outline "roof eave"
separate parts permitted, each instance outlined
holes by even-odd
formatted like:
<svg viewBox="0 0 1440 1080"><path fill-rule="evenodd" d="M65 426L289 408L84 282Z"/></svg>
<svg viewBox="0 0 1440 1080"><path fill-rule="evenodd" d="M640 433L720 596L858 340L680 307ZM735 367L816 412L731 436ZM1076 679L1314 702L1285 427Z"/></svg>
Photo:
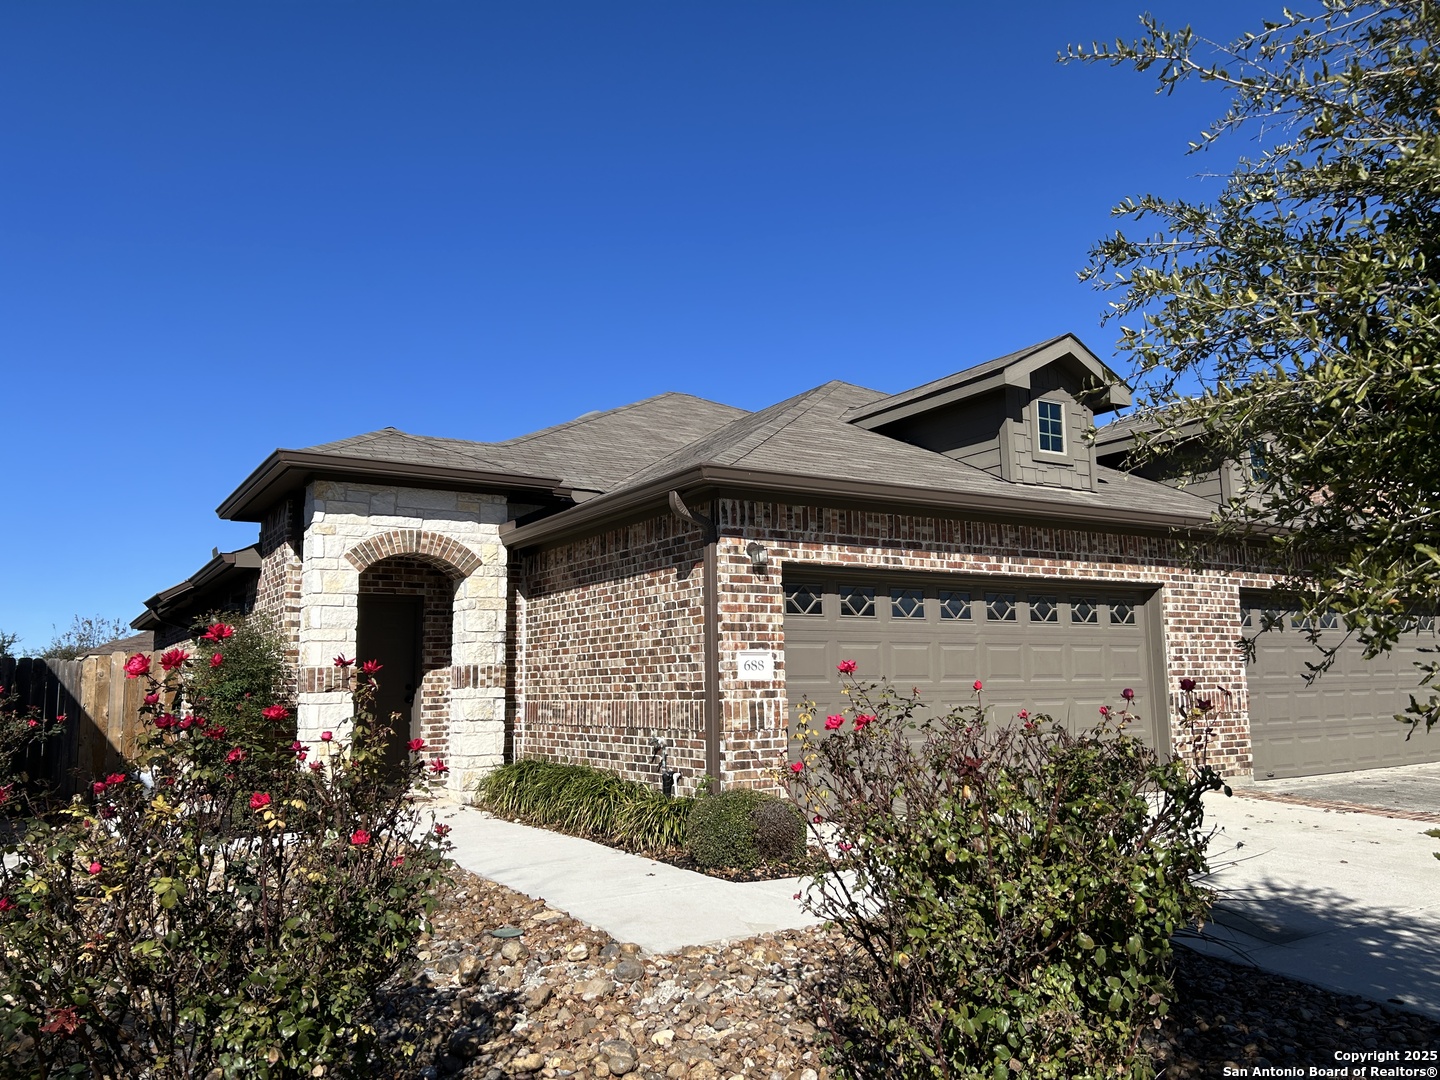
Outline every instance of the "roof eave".
<svg viewBox="0 0 1440 1080"><path fill-rule="evenodd" d="M848 411L844 417L846 421L868 430L874 430L910 417L1007 387L1028 387L1030 375L1039 368L1070 356L1098 380L1097 392L1091 397L1093 411L1100 414L1131 404L1130 388L1073 334L1067 334L1043 344L995 369L983 371L969 378L962 372L935 385L923 394L906 391Z"/></svg>
<svg viewBox="0 0 1440 1080"><path fill-rule="evenodd" d="M570 491L561 478L366 458L298 450L277 449L216 509L220 519L260 522L265 512L278 501L319 476L364 481L398 482L408 486L457 490L498 491L568 498Z"/></svg>
<svg viewBox="0 0 1440 1080"><path fill-rule="evenodd" d="M502 527L502 538L509 548L526 548L590 532L608 523L634 515L652 505L663 505L670 490L682 491L706 487L836 501L950 513L965 512L987 517L1094 525L1124 526L1127 531L1206 528L1212 521L1211 515L1149 510L1143 522L1137 522L1135 512L1040 499L1016 497L999 492L975 493L940 491L928 488L740 468L715 464L702 464L658 479L625 493L602 497L523 526Z"/></svg>

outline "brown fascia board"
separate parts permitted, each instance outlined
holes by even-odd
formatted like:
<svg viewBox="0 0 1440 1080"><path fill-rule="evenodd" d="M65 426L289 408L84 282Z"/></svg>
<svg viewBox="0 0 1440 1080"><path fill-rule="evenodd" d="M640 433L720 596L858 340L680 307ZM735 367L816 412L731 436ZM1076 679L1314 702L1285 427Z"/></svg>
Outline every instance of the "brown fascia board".
<svg viewBox="0 0 1440 1080"><path fill-rule="evenodd" d="M1043 348L975 378L949 383L943 381L926 394L911 398L904 392L846 413L846 421L869 431L964 400L1007 387L1028 388L1030 375L1037 369L1068 356L1076 357L1084 367L1114 376L1110 369L1072 335L1067 335ZM1131 403L1131 390L1120 381L1104 383L1106 410L1127 406Z"/></svg>
<svg viewBox="0 0 1440 1080"><path fill-rule="evenodd" d="M1207 516L1150 511L1139 524L1134 512L1082 506L1064 502L1017 497L1000 493L959 493L901 485L844 480L716 465L699 465L616 495L593 500L523 526L501 526L501 539L511 549L533 547L587 534L611 523L640 516L649 509L664 507L670 490L692 492L707 489L780 495L806 500L822 499L831 505L884 506L942 513L964 512L990 519L1069 523L1080 526L1108 525L1125 527L1127 531L1161 531L1205 528L1212 520Z"/></svg>
<svg viewBox="0 0 1440 1080"><path fill-rule="evenodd" d="M456 490L517 492L567 498L570 493L562 479L434 465L391 461L297 450L280 449L272 453L217 509L218 517L227 520L260 522L267 510L287 494L320 476L369 482L382 481L417 487Z"/></svg>
<svg viewBox="0 0 1440 1080"><path fill-rule="evenodd" d="M137 630L154 630L166 624L165 614L187 596L199 592L234 569L259 571L262 563L257 547L253 545L233 552L217 553L194 574L185 580L153 596L145 602L146 611L129 624Z"/></svg>

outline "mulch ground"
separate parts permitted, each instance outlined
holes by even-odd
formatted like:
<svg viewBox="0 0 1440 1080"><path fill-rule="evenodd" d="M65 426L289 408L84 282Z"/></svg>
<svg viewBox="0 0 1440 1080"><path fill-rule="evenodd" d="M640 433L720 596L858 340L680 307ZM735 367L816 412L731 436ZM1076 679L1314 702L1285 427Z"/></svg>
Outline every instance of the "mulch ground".
<svg viewBox="0 0 1440 1080"><path fill-rule="evenodd" d="M716 946L693 947L665 955L648 955L529 897L457 870L418 954L418 967L390 987L381 1026L387 1046L413 1046L412 1064L395 1069L396 1078L499 1080L510 1077L626 1076L645 1078L827 1080L826 1033L811 1004L831 942L824 930L789 931ZM1226 1066L1253 1070L1271 1067L1339 1069L1336 1052L1422 1052L1440 1049L1440 1021L1182 950L1178 961L1176 1001L1166 1022L1147 1039L1147 1047L1162 1077L1221 1077ZM519 928L519 937L493 937L488 932L503 927Z"/></svg>

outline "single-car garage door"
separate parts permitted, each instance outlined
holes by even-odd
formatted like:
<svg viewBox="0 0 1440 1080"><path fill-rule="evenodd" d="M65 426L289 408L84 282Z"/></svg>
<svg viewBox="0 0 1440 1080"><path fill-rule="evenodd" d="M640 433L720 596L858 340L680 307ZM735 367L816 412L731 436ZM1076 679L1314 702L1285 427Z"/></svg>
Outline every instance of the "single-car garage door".
<svg viewBox="0 0 1440 1080"><path fill-rule="evenodd" d="M845 703L835 665L848 658L856 661L862 681L887 677L903 695L916 688L929 708L938 712L974 702L973 682L981 679L992 717L1005 719L1021 708L1048 714L1075 730L1096 723L1101 705L1120 706L1125 687L1135 691L1136 733L1152 745L1164 745L1161 709L1157 706L1154 650L1145 593L1039 580L1018 581L922 575L805 572L787 569L785 579L785 672L791 722L800 703L814 700L823 714L836 711Z"/></svg>
<svg viewBox="0 0 1440 1080"><path fill-rule="evenodd" d="M1440 730L1428 734L1422 729L1406 739L1410 729L1393 718L1405 710L1413 693L1421 697L1416 661L1435 657L1420 650L1436 646L1435 618L1416 619L1416 629L1404 634L1394 650L1366 662L1361 646L1352 638L1347 642L1340 618L1326 615L1318 627L1320 643L1326 647L1342 646L1331 668L1307 683L1308 665L1318 664L1322 657L1293 614L1267 609L1260 597L1247 597L1242 607L1245 635L1255 636L1255 655L1248 667L1251 735L1256 779L1281 778L1427 762L1440 761ZM1267 618L1273 629L1261 634Z"/></svg>

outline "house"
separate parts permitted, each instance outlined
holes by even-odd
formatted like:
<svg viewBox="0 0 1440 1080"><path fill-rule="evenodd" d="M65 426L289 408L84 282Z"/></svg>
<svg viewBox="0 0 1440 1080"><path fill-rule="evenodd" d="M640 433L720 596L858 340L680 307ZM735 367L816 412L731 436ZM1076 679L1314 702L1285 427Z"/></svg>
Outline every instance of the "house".
<svg viewBox="0 0 1440 1080"><path fill-rule="evenodd" d="M259 525L254 555L214 558L194 579L152 600L149 617L172 624L209 589L276 618L293 650L301 738L342 726L350 710L334 657L381 659L381 711L397 710L448 764L457 791L514 755L583 760L657 783L664 758L686 792L708 773L725 785L771 786L800 700L839 708L838 661L855 659L861 678L885 677L937 707L973 701L975 679L998 712L1028 708L1080 727L1132 689L1137 733L1158 748L1174 746L1178 679L1192 677L1216 704L1212 760L1229 775L1249 775L1257 758L1253 683L1237 641L1273 581L1240 548L1216 548L1197 563L1184 541L1204 534L1216 504L1208 494L1119 469L1084 436L1095 421L1130 403L1124 384L1076 338L1069 334L895 395L834 381L754 413L672 392L499 443L420 437L389 428L302 450L276 450L218 507L221 517ZM1390 763L1406 746L1379 692L1357 706L1346 759L1355 766ZM1319 691L1282 687L1301 714ZM1276 739L1312 740L1302 715Z"/></svg>

